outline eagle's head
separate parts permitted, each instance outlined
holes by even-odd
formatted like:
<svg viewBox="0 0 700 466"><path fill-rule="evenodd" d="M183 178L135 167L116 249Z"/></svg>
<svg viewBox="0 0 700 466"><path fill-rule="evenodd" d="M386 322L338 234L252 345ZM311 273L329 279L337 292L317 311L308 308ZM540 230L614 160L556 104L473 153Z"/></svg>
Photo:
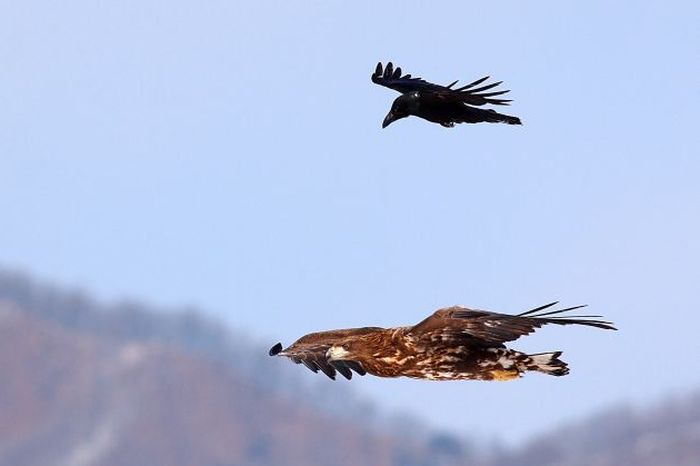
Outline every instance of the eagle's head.
<svg viewBox="0 0 700 466"><path fill-rule="evenodd" d="M386 128L391 123L399 119L407 117L414 114L418 111L420 95L417 91L403 94L394 100L390 111L386 116L382 124L382 128Z"/></svg>
<svg viewBox="0 0 700 466"><path fill-rule="evenodd" d="M326 352L326 356L329 361L340 360L350 360L355 357L352 346L353 346L351 342L344 342L346 343L332 345Z"/></svg>

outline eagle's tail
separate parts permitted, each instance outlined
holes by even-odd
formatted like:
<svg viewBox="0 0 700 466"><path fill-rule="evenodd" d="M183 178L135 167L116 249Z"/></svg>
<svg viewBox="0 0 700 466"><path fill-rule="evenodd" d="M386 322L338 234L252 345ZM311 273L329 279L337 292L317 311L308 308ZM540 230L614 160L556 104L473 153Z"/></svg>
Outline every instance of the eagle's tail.
<svg viewBox="0 0 700 466"><path fill-rule="evenodd" d="M569 371L567 364L558 358L562 354L561 350L556 352L540 353L528 355L528 359L524 361L526 369L529 370L542 372L554 376L560 376L567 375Z"/></svg>

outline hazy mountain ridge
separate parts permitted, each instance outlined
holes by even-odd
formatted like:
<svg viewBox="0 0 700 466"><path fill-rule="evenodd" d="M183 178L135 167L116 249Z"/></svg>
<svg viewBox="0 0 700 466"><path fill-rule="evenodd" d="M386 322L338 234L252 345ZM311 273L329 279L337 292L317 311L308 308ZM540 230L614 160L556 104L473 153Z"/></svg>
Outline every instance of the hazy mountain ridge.
<svg viewBox="0 0 700 466"><path fill-rule="evenodd" d="M430 434L409 439L380 423L370 406L356 401L351 388L298 382L304 373L272 363L265 350L197 315L194 311L159 313L137 303L105 307L79 293L67 293L53 287L38 284L26 276L7 272L0 274L0 369L6 381L0 391L0 464L25 465L54 464L79 465L147 464L152 465L298 465L454 465L464 452L463 443L448 435ZM427 432L418 424L415 431Z"/></svg>
<svg viewBox="0 0 700 466"><path fill-rule="evenodd" d="M162 313L134 302L106 307L83 295L40 284L21 274L0 271L0 464L17 466L54 464L74 466L115 465L267 465L506 466L661 465L686 466L700 464L700 391L645 408L618 407L553 431L513 450L485 452L478 461L469 442L428 431L418 423L409 439L403 430L381 422L370 406L353 398L352 389L338 384L308 384L300 381L306 373L295 367L271 364L264 351L236 332L231 332L191 311Z"/></svg>
<svg viewBox="0 0 700 466"><path fill-rule="evenodd" d="M625 406L609 409L590 418L558 429L530 442L525 446L489 462L488 466L503 466L516 464L522 466L691 466L700 464L700 390L684 396L673 397L649 407L639 408Z"/></svg>
<svg viewBox="0 0 700 466"><path fill-rule="evenodd" d="M314 398L314 404L323 404L323 409L332 410L334 405L328 396L329 388L319 384L320 380L316 379L309 383L293 367L283 366L268 371L270 363L266 348L256 345L246 334L226 328L194 308L160 309L134 301L125 301L115 304L105 305L81 291L67 291L58 287L36 281L27 275L0 270L0 299L13 303L23 311L44 320L54 322L64 328L93 336L119 340L145 342L173 346L218 361L244 376L251 383L268 392L280 392L286 396L303 399ZM342 392L346 406L351 408L342 411L349 416L359 415L368 420L372 414L372 406L358 398L349 386L332 387L334 393Z"/></svg>
<svg viewBox="0 0 700 466"><path fill-rule="evenodd" d="M345 421L323 416L306 408L266 394L217 363L158 344L122 343L69 332L5 307L0 326L1 353L0 366L8 383L3 384L2 399L7 401L0 424L3 440L0 444L0 464L24 465L55 464L98 464L103 465L146 464L154 465L205 464L315 464L310 458L323 458L322 464L354 464L372 460L379 464L391 464L392 442ZM368 450L349 447L364 444Z"/></svg>

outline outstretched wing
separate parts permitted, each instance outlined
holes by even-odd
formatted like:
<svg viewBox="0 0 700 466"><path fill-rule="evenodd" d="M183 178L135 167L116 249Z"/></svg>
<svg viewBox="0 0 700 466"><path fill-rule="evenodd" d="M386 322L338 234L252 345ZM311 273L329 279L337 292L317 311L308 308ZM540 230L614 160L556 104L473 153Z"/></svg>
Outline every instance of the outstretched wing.
<svg viewBox="0 0 700 466"><path fill-rule="evenodd" d="M416 91L450 91L449 87L435 84L418 77L413 77L409 74L403 75L400 67L394 68L392 62L388 62L385 69L380 61L376 67L375 71L371 77L373 83L393 89L401 93L406 93Z"/></svg>
<svg viewBox="0 0 700 466"><path fill-rule="evenodd" d="M570 325L582 325L611 330L617 330L610 321L597 320L603 316L591 315L559 315L585 306L578 306L555 310L546 311L559 302L553 302L517 315L509 315L480 310L475 310L457 306L438 310L432 315L412 328L409 333L416 338L432 342L460 340L467 344L492 346L501 344L531 333L545 324Z"/></svg>
<svg viewBox="0 0 700 466"><path fill-rule="evenodd" d="M269 354L289 357L293 362L303 365L315 373L321 372L335 381L336 373L339 373L347 379L351 379L353 371L362 376L367 373L359 362L340 360L329 361L326 355L329 348L347 336L368 333L378 330L369 326L369 328L351 329L312 333L301 338L288 348L282 350L282 345L278 343L270 349Z"/></svg>
<svg viewBox="0 0 700 466"><path fill-rule="evenodd" d="M401 93L406 93L418 91L438 94L444 99L457 101L469 105L480 106L486 104L507 105L511 100L493 98L510 91L504 90L489 92L483 92L499 86L503 81L492 83L477 87L484 82L489 79L489 75L459 88L453 88L458 80L446 86L435 84L418 77L413 77L409 74L403 75L400 67L395 67L389 61L385 68L380 61L371 77L373 83L393 89Z"/></svg>

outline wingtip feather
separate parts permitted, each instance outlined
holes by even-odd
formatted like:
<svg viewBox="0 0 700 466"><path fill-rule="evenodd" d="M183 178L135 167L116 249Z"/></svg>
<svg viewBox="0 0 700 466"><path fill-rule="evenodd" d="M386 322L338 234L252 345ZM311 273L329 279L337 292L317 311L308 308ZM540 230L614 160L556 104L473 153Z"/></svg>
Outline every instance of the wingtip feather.
<svg viewBox="0 0 700 466"><path fill-rule="evenodd" d="M392 62L388 62L384 70L384 78L389 79L392 77L393 73L393 64Z"/></svg>
<svg viewBox="0 0 700 466"><path fill-rule="evenodd" d="M528 310L517 315L518 316L526 316L551 307L556 305L560 302L559 301L555 301L538 307L533 309Z"/></svg>

